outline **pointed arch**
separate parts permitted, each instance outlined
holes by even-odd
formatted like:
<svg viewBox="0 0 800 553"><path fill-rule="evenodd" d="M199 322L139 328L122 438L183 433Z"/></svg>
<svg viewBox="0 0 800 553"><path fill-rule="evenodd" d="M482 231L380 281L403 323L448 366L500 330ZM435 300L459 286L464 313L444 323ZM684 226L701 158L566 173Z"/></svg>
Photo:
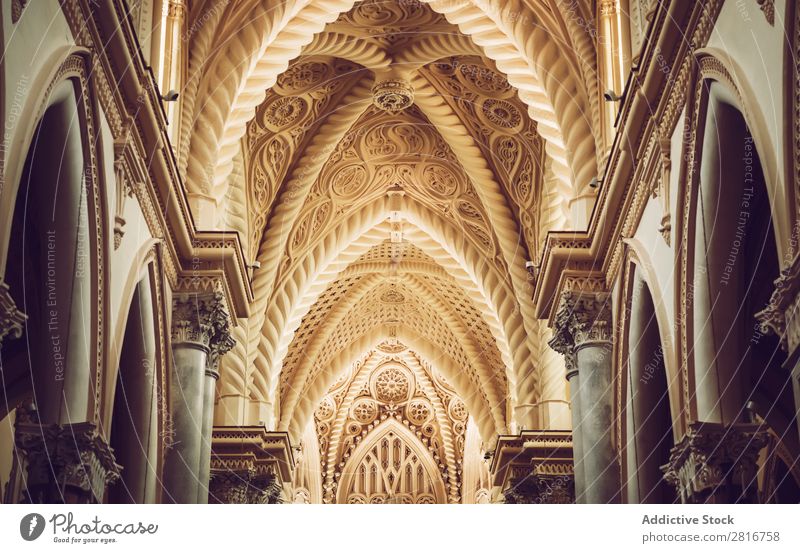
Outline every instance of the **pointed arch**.
<svg viewBox="0 0 800 553"><path fill-rule="evenodd" d="M354 481L358 476L357 471L370 457L372 451L388 439L395 438L410 449L413 455L406 455L404 451L394 451L395 455L399 454L399 458L392 460L399 462L400 471L408 465L423 468L429 480L430 489L426 489L423 497L432 496L433 501L428 500L423 502L447 503L447 494L437 466L428 452L410 430L392 418L375 428L357 448L344 468L337 490L337 503L360 502L347 499L354 485L359 492L354 492L360 496L364 496L365 502L370 502L370 492L376 496L383 494L392 497L403 480L402 472L398 471L392 484L385 474L378 475L386 480L378 480L375 491L368 484L363 491ZM391 462L387 470L394 470ZM391 444L389 449L394 449L395 444Z"/></svg>

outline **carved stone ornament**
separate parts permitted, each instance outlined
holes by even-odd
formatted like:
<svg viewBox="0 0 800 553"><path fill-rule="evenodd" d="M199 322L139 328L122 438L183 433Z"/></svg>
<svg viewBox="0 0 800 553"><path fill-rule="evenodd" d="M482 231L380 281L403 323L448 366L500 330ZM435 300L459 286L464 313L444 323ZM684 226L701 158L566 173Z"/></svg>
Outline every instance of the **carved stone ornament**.
<svg viewBox="0 0 800 553"><path fill-rule="evenodd" d="M561 470L547 471L540 473L536 469L532 471L520 468L519 473L511 482L511 486L502 492L506 503L511 504L575 504L574 476L571 465L562 467Z"/></svg>
<svg viewBox="0 0 800 553"><path fill-rule="evenodd" d="M124 236L126 222L124 215L127 200L135 195L135 190L143 187L146 180L146 173L136 153L130 138L130 128L133 122L129 120L126 124L124 138L115 142L114 147L115 156L114 163L114 168L116 187L116 201L114 219L114 250L118 249Z"/></svg>
<svg viewBox="0 0 800 553"><path fill-rule="evenodd" d="M228 352L236 344L230 333L231 319L225 301L225 296L221 289L217 289L212 292L196 292L176 294L173 300L172 343L193 343L201 345L210 351L209 367L215 369L220 356Z"/></svg>
<svg viewBox="0 0 800 553"><path fill-rule="evenodd" d="M542 504L575 503L574 480L574 469L571 431L522 431L518 436L500 436L495 449L490 470L494 486L499 486L507 503Z"/></svg>
<svg viewBox="0 0 800 553"><path fill-rule="evenodd" d="M411 106L414 101L414 91L410 83L400 80L391 79L382 81L376 84L372 90L374 104L381 109L388 112L393 113L401 111Z"/></svg>
<svg viewBox="0 0 800 553"><path fill-rule="evenodd" d="M107 486L119 478L122 467L115 462L113 451L93 423L87 422L64 425L52 424L40 424L25 416L16 423L15 441L18 451L22 452L27 465L26 492L25 503L102 503Z"/></svg>
<svg viewBox="0 0 800 553"><path fill-rule="evenodd" d="M671 157L671 142L669 137L660 137L658 140L659 158L661 173L657 190L657 194L660 198L662 207L662 213L660 223L658 229L667 245L671 246L671 224L670 201Z"/></svg>
<svg viewBox="0 0 800 553"><path fill-rule="evenodd" d="M798 304L800 304L800 278L800 255L794 259L790 266L782 270L780 276L774 282L775 288L766 307L754 316L760 324L761 331L765 333L773 333L779 337L781 346L784 350L791 354L800 343L800 320L798 316Z"/></svg>
<svg viewBox="0 0 800 553"><path fill-rule="evenodd" d="M695 422L691 425L685 437L672 450L669 463L662 467L667 482L675 487L683 503L748 503L757 502L757 461L760 450L768 444L768 432L757 424L744 424L724 425L716 423Z"/></svg>
<svg viewBox="0 0 800 553"><path fill-rule="evenodd" d="M12 23L16 23L21 17L28 0L13 0L11 8L12 18Z"/></svg>
<svg viewBox="0 0 800 553"><path fill-rule="evenodd" d="M774 0L756 0L756 1L764 15L769 25L774 26L775 22L775 11Z"/></svg>
<svg viewBox="0 0 800 553"><path fill-rule="evenodd" d="M270 504L283 502L282 490L284 482L290 482L294 463L287 434L279 432L268 432L262 427L215 427L212 434L211 476L209 490L209 503Z"/></svg>
<svg viewBox="0 0 800 553"><path fill-rule="evenodd" d="M237 469L229 468L220 468L213 471L210 483L210 502L228 504L269 504L284 503L281 494L282 490L278 479L274 473L258 471L254 466L245 466Z"/></svg>
<svg viewBox="0 0 800 553"><path fill-rule="evenodd" d="M11 335L12 339L21 337L27 316L19 310L10 294L8 285L4 282L0 282L0 345L7 335Z"/></svg>
<svg viewBox="0 0 800 553"><path fill-rule="evenodd" d="M554 318L554 336L548 343L552 349L567 356L584 345L595 342L607 342L611 340L612 327L611 322L610 295L606 292L565 291L562 295L558 309Z"/></svg>

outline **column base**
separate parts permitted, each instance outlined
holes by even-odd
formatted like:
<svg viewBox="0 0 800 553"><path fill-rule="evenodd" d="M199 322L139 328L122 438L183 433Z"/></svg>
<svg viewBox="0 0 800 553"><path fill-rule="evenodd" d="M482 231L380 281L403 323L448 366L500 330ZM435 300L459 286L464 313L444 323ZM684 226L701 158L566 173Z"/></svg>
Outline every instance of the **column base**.
<svg viewBox="0 0 800 553"><path fill-rule="evenodd" d="M685 437L672 449L669 463L662 467L667 482L675 487L683 503L705 504L758 503L757 485L757 461L760 451L768 444L768 433L761 425L745 423L729 425L705 422L692 423Z"/></svg>

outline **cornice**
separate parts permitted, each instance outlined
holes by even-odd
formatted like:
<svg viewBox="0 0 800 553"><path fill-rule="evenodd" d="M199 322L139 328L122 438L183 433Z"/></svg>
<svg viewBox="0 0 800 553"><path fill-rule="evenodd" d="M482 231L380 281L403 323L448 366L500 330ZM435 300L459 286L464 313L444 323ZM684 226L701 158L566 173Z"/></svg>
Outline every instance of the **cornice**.
<svg viewBox="0 0 800 553"><path fill-rule="evenodd" d="M128 132L139 158L145 160L149 175L141 194L137 194L151 232L154 236L166 238L166 272L172 284L202 263L204 270L226 280L225 290L236 318L248 316L252 292L241 242L237 234L201 231L197 229L190 212L184 186L166 130L165 116L152 72L145 64L122 0L63 0L62 7L77 42L94 51L95 77L102 107L107 116L115 141L123 139Z"/></svg>
<svg viewBox="0 0 800 553"><path fill-rule="evenodd" d="M504 486L512 475L515 468L523 467L531 472L538 464L549 463L567 466L572 464L572 432L561 430L546 430L544 431L523 431L516 435L508 435L499 437L492 456L492 460L489 471L492 476L493 486Z"/></svg>
<svg viewBox="0 0 800 553"><path fill-rule="evenodd" d="M685 62L691 50L707 41L722 4L721 0L712 0L704 3L671 2L666 9L662 6L657 9L640 61L640 66L631 73L626 88L626 98L618 118L618 128L601 183L602 187L587 229L583 231L551 232L547 234L540 264L541 270L534 297L534 306L538 317L553 320L556 301L563 287L563 280L576 272L598 273L611 282L619 268L619 244L627 229L634 227L629 220L641 217L647 195L639 192L635 177L647 168L634 164L634 159L645 159L651 135L656 134L660 138L672 130L680 112L681 99L685 97ZM663 129L655 121L663 121Z"/></svg>
<svg viewBox="0 0 800 553"><path fill-rule="evenodd" d="M257 465L266 467L278 474L284 482L290 482L292 471L294 467L294 458L289 437L286 432L268 431L263 426L214 426L212 433L212 459L216 459L219 468L228 468L241 464L242 460L251 460Z"/></svg>

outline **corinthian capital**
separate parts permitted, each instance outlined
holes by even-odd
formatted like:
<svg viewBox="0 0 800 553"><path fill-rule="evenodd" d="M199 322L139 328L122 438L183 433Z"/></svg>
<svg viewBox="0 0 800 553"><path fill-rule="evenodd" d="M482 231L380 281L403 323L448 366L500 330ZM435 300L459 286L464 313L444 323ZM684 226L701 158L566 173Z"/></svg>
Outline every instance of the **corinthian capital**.
<svg viewBox="0 0 800 553"><path fill-rule="evenodd" d="M758 467L757 462L761 449L767 445L769 435L760 425L744 423L729 425L705 422L695 422L690 426L686 435L672 450L669 462L662 467L667 482L676 488L684 503L723 503L756 502L755 484Z"/></svg>
<svg viewBox="0 0 800 553"><path fill-rule="evenodd" d="M800 344L800 302L800 256L796 256L791 264L782 270L780 275L774 282L774 289L768 304L759 312L755 316L763 333L773 333L779 337L781 347L791 355Z"/></svg>
<svg viewBox="0 0 800 553"><path fill-rule="evenodd" d="M122 467L115 462L113 452L95 424L86 422L65 425L49 424L40 424L27 415L23 420L17 422L15 433L15 442L18 450L23 454L27 467L26 494L25 501L35 503L102 503L106 487L118 479Z"/></svg>
<svg viewBox="0 0 800 553"><path fill-rule="evenodd" d="M219 288L212 291L184 292L176 294L173 300L172 343L194 343L202 346L208 350L216 363L219 357L231 349L235 343L230 333L231 321L224 294Z"/></svg>
<svg viewBox="0 0 800 553"><path fill-rule="evenodd" d="M22 334L24 323L26 319L26 315L19 310L9 292L8 284L0 281L0 345L6 336L10 334L14 338L19 338Z"/></svg>
<svg viewBox="0 0 800 553"><path fill-rule="evenodd" d="M562 296L554 320L554 337L550 340L549 344L552 349L567 356L571 355L575 349L592 342L609 342L612 337L612 331L610 301L610 295L606 292L565 291Z"/></svg>

